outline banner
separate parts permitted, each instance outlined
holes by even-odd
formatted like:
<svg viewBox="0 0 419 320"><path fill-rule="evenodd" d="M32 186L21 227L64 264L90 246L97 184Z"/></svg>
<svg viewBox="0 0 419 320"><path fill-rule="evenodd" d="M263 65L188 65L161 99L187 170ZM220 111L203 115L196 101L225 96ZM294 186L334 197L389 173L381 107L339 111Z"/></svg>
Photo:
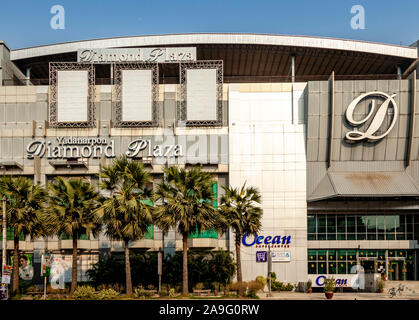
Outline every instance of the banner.
<svg viewBox="0 0 419 320"><path fill-rule="evenodd" d="M32 280L34 272L33 263L33 254L20 254L19 257L19 277L23 280L28 281ZM14 256L10 257L11 264L12 270L13 268L13 257Z"/></svg>

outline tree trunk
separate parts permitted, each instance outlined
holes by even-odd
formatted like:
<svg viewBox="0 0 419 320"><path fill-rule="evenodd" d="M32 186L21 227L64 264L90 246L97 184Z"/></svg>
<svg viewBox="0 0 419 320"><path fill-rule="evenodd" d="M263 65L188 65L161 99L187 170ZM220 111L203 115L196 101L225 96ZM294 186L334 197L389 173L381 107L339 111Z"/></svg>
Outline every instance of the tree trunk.
<svg viewBox="0 0 419 320"><path fill-rule="evenodd" d="M188 242L187 244L188 239L188 235L189 234L185 233L183 235L183 268L182 277L183 281L182 288L182 293L183 295L187 295L189 294L188 283L188 251L187 253L188 247Z"/></svg>
<svg viewBox="0 0 419 320"><path fill-rule="evenodd" d="M124 241L125 257L125 264L126 284L126 292L127 296L131 296L132 294L132 282L130 264L130 260L129 241L127 240Z"/></svg>
<svg viewBox="0 0 419 320"><path fill-rule="evenodd" d="M73 294L77 287L78 262L77 241L78 240L77 233L75 232L73 232L72 237L73 244L72 261L72 276L71 289L70 293Z"/></svg>
<svg viewBox="0 0 419 320"><path fill-rule="evenodd" d="M12 286L13 284L12 294L15 295L20 293L19 284L19 235L14 234L14 241L13 260L13 279Z"/></svg>
<svg viewBox="0 0 419 320"><path fill-rule="evenodd" d="M237 272L237 280L239 284L239 295L243 295L243 289L241 284L243 280L242 278L241 259L240 250L241 246L240 239L240 235L238 234L236 234L235 241L236 256Z"/></svg>

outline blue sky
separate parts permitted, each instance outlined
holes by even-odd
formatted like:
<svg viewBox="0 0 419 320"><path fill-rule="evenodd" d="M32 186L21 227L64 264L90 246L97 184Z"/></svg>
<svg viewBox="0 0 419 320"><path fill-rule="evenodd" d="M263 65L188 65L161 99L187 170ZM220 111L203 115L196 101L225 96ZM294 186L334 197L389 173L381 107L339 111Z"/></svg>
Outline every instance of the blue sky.
<svg viewBox="0 0 419 320"><path fill-rule="evenodd" d="M46 44L79 40L120 36L178 33L213 32L261 33L305 35L353 39L395 44L409 45L419 39L419 0L380 1L376 0L332 0L285 0L193 0L118 0L80 0L1 0L0 13L0 40L4 40L13 49ZM53 16L50 12L51 7L58 4L65 8L65 30L55 30L50 27L50 21ZM350 25L352 15L350 11L353 5L362 5L365 9L365 30L353 30Z"/></svg>

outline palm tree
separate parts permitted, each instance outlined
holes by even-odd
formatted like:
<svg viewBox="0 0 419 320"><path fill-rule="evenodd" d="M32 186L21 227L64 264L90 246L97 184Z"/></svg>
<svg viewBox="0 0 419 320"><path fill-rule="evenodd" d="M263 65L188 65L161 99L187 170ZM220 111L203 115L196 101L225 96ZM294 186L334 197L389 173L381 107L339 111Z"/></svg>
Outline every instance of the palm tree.
<svg viewBox="0 0 419 320"><path fill-rule="evenodd" d="M129 241L134 241L144 238L145 234L153 221L152 210L152 205L148 202L152 197L152 191L148 186L152 181L150 173L145 170L142 163L128 161L125 156L114 161L111 166L105 166L101 172L102 181L101 185L102 189L111 191L110 195L103 203L98 212L103 218L106 229L105 234L113 240L119 240L124 242L126 285L126 293L128 296L132 295L132 283L130 261Z"/></svg>
<svg viewBox="0 0 419 320"><path fill-rule="evenodd" d="M13 229L13 240L14 244L13 257L13 294L19 294L19 240L20 236L25 236L30 235L32 239L39 237L44 235L42 225L40 210L46 193L44 188L39 185L34 185L32 181L24 177L12 178L9 176L4 176L0 181L0 195L6 196L7 206L7 210L6 214L8 226Z"/></svg>
<svg viewBox="0 0 419 320"><path fill-rule="evenodd" d="M166 233L170 228L176 228L178 232L182 235L183 249L183 272L182 277L183 281L182 288L182 294L188 295L188 266L187 262L188 238L191 233L212 229L214 226L215 210L213 206L213 196L212 185L214 182L211 174L203 171L199 168L193 168L189 170L176 167L172 167L164 169L166 177L157 187L156 199L164 199L164 203L156 208L155 217L156 224Z"/></svg>
<svg viewBox="0 0 419 320"><path fill-rule="evenodd" d="M241 239L244 234L252 235L256 236L261 229L261 225L262 209L255 204L261 204L261 196L258 190L253 187L246 188L245 183L240 190L237 188L223 186L225 193L221 198L221 204L219 209L220 215L217 220L217 229L224 229L230 227L234 230L235 236L235 243L237 271L237 280L240 284L242 281L242 275L240 251L241 247ZM239 294L242 295L243 291L242 286L239 286Z"/></svg>
<svg viewBox="0 0 419 320"><path fill-rule="evenodd" d="M54 234L61 236L62 234L72 238L73 245L72 254L72 272L71 293L74 292L77 286L77 275L78 267L77 263L78 253L78 239L83 234L98 236L101 226L101 222L99 217L95 210L99 205L99 195L91 183L81 179L72 178L68 179L57 176L49 186L49 195L47 204L44 209L47 216L48 223L54 230Z"/></svg>

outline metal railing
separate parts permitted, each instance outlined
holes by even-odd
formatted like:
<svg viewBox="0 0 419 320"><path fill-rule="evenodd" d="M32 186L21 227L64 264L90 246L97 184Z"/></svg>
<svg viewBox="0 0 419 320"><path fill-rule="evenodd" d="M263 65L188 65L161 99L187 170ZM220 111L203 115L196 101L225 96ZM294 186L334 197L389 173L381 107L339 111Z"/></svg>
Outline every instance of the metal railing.
<svg viewBox="0 0 419 320"><path fill-rule="evenodd" d="M292 76L232 76L224 75L224 83L281 83L292 82ZM376 74L354 75L335 75L335 81L348 80L395 80L399 79L397 74ZM41 85L49 85L49 78L43 79L5 79L1 82L3 86L19 86L32 85L36 86ZM322 81L327 81L331 75L297 75L293 78L295 82ZM109 85L113 84L112 78L95 78L95 85ZM159 84L170 83L179 83L179 77L167 77L163 79L159 79ZM419 79L419 72L416 77ZM406 79L408 77L402 77L402 79Z"/></svg>

